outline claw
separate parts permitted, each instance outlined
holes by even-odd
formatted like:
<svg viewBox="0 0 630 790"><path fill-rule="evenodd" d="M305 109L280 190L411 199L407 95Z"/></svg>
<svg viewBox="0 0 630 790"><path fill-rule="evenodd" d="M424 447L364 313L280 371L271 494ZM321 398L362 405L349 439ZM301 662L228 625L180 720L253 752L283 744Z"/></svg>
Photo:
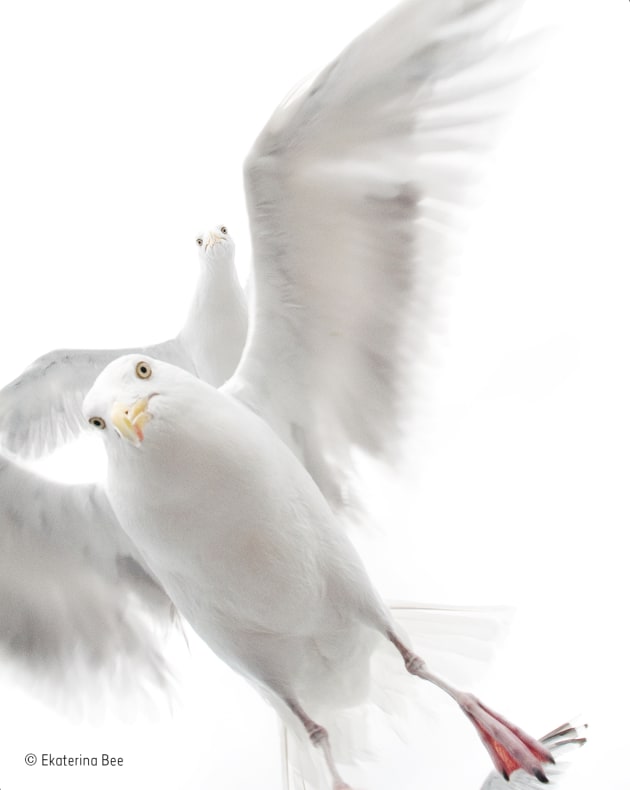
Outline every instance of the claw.
<svg viewBox="0 0 630 790"><path fill-rule="evenodd" d="M549 781L542 768L541 763L555 763L554 759L550 752L539 742L488 708L473 697L466 696L462 701L462 708L474 725L489 753L496 768L507 780L514 771L521 769L538 779L542 784Z"/></svg>
<svg viewBox="0 0 630 790"><path fill-rule="evenodd" d="M519 768L544 783L549 782L542 768L543 763L556 763L550 751L541 743L484 705L475 697L456 689L428 670L424 661L417 656L392 630L386 634L402 657L409 672L436 685L452 697L472 722L489 753L496 769L508 781L511 774ZM564 725L546 737L552 738L563 732Z"/></svg>

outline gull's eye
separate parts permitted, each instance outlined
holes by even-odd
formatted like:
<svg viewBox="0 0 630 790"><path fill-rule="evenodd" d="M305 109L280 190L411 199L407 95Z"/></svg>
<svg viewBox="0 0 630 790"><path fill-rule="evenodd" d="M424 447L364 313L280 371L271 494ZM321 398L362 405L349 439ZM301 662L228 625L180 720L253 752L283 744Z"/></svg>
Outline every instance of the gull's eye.
<svg viewBox="0 0 630 790"><path fill-rule="evenodd" d="M203 238L199 237L196 239L196 243L198 246L202 246L203 242Z"/></svg>
<svg viewBox="0 0 630 790"><path fill-rule="evenodd" d="M142 379L147 379L151 377L152 372L151 368L147 362L142 361L137 364L135 370L137 376Z"/></svg>
<svg viewBox="0 0 630 790"><path fill-rule="evenodd" d="M106 425L105 421L102 418L98 417L92 417L89 419L89 423L93 426L97 428L102 430L105 429Z"/></svg>
<svg viewBox="0 0 630 790"><path fill-rule="evenodd" d="M221 226L220 231L222 234L227 235L228 231L226 226Z"/></svg>

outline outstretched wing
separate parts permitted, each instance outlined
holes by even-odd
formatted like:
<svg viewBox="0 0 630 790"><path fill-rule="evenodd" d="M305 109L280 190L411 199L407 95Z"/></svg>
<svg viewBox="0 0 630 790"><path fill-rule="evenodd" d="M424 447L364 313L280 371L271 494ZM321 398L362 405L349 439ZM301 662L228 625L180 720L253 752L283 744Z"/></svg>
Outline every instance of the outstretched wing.
<svg viewBox="0 0 630 790"><path fill-rule="evenodd" d="M515 44L505 44L505 26L519 4L508 0L411 0L401 5L357 39L304 90L278 108L259 137L244 165L253 247L255 307L244 357L227 389L270 422L300 456L330 501L336 505L345 499L342 482L353 446L380 458L393 453L411 392L411 360L420 361L430 342L437 281L452 254L463 209L468 206L498 120L503 116L516 79L523 74L523 63L515 64Z"/></svg>
<svg viewBox="0 0 630 790"><path fill-rule="evenodd" d="M565 723L538 740L549 749L556 761L554 765L545 766L545 773L552 782L563 774L568 764L558 758L583 746L586 741L585 733L587 725L576 725L569 723ZM494 770L486 779L480 790L534 790L540 788L540 782L534 777L520 770L513 773L508 782Z"/></svg>
<svg viewBox="0 0 630 790"><path fill-rule="evenodd" d="M130 668L129 677L143 669L144 680L163 681L165 670L153 621L170 618L172 604L144 565L142 558L119 525L103 490L95 485L62 485L45 479L0 456L0 650L20 665L36 671L38 675L58 682L76 680L76 672L109 671L115 677L126 666Z"/></svg>
<svg viewBox="0 0 630 790"><path fill-rule="evenodd" d="M20 376L0 390L0 445L22 457L36 457L53 450L78 434L83 427L81 407L84 398L96 378L104 367L119 356L130 353L143 353L183 367L193 372L190 360L178 340L174 339L158 345L135 349L103 350L55 350L44 355L33 362Z"/></svg>

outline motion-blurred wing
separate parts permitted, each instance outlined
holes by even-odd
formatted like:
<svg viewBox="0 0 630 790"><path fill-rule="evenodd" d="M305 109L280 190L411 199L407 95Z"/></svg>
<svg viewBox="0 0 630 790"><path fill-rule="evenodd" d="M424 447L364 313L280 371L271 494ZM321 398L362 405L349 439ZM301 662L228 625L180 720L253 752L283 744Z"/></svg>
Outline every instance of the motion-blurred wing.
<svg viewBox="0 0 630 790"><path fill-rule="evenodd" d="M515 45L504 43L504 26L519 5L511 0L414 0L401 5L357 39L304 90L278 108L259 137L244 165L253 247L255 307L244 357L227 389L269 421L300 456L331 503L338 504L344 499L343 480L353 446L378 457L393 454L411 391L412 358L418 361L430 341L437 276L443 274L458 234L456 230L492 143L492 131L508 106L515 80L524 72L521 58L516 65Z"/></svg>
<svg viewBox="0 0 630 790"><path fill-rule="evenodd" d="M191 363L176 339L161 344L138 349L100 350L56 350L48 353L34 361L20 376L0 390L0 445L22 457L35 457L51 451L77 435L84 426L81 411L82 400L97 376L105 366L118 357L128 353L144 353L190 370Z"/></svg>
<svg viewBox="0 0 630 790"><path fill-rule="evenodd" d="M82 693L112 682L118 691L122 680L125 693L136 684L161 686L165 684L168 673L152 623L135 604L129 592L80 563L72 560L48 541L24 536L7 541L5 535L0 541L3 551L0 561L0 655L9 660L21 675L28 673L29 685L40 682L44 688L55 688L57 698L65 701L66 692Z"/></svg>
<svg viewBox="0 0 630 790"><path fill-rule="evenodd" d="M118 675L124 666L134 667L133 673L157 682L165 672L157 635L151 624L170 617L172 603L144 567L142 558L119 526L103 490L93 485L68 486L46 480L0 457L0 650L22 666L38 671L39 676L56 681L75 681L77 671L103 670Z"/></svg>

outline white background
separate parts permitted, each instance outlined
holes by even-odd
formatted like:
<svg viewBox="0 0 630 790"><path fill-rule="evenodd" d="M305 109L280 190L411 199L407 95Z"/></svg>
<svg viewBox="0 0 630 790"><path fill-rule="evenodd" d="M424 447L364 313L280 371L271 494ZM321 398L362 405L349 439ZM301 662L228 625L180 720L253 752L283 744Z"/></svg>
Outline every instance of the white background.
<svg viewBox="0 0 630 790"><path fill-rule="evenodd" d="M538 736L577 712L590 722L590 740L563 786L572 790L628 788L622 713L628 705L626 543L630 441L628 351L628 138L628 3L531 0L524 25L555 23L559 27L499 149L483 210L478 214L451 296L448 326L433 371L433 395L410 439L410 462L398 483L382 481L372 499L385 533L365 549L370 568L385 596L448 603L514 603L519 609L510 636L479 691L486 700ZM196 276L195 236L212 223L226 223L237 240L242 275L247 272L248 240L241 185L241 161L266 117L295 81L326 63L347 42L389 6L387 0L298 2L68 3L25 2L5 6L0 19L0 63L2 75L0 286L0 383L6 383L36 356L54 347L116 346L154 342L177 332ZM78 714L59 716L26 691L2 686L0 784L3 790L65 787L278 788L275 720L243 683L197 645L192 660L182 658L181 705L128 722L94 709L87 724ZM484 753L455 713L440 720L429 767L409 785L475 790L489 765ZM125 768L105 770L25 768L22 757L27 751L123 755ZM49 475L89 479L100 469L95 449L82 446L42 466Z"/></svg>

